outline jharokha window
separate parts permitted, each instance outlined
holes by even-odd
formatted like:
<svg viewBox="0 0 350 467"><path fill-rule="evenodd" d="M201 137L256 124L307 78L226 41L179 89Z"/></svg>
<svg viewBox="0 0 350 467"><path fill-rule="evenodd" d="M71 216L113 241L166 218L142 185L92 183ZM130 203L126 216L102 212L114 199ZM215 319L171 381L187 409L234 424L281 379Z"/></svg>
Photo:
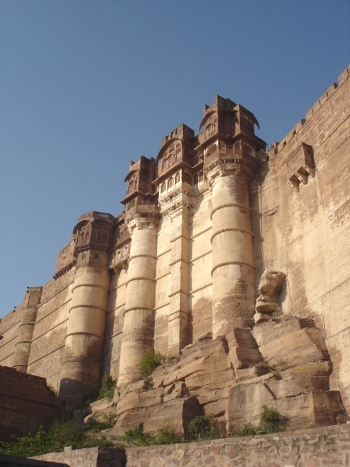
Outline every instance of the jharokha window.
<svg viewBox="0 0 350 467"><path fill-rule="evenodd" d="M193 183L192 182L191 176L186 173L184 173L183 176L183 181L189 184Z"/></svg>
<svg viewBox="0 0 350 467"><path fill-rule="evenodd" d="M166 188L166 183L164 182L161 186L161 191L160 189L161 193L165 192Z"/></svg>
<svg viewBox="0 0 350 467"><path fill-rule="evenodd" d="M174 180L172 176L168 181L168 189L172 187L174 184Z"/></svg>
<svg viewBox="0 0 350 467"><path fill-rule="evenodd" d="M130 193L136 190L137 186L137 185L135 180L131 180L129 186L128 193Z"/></svg>

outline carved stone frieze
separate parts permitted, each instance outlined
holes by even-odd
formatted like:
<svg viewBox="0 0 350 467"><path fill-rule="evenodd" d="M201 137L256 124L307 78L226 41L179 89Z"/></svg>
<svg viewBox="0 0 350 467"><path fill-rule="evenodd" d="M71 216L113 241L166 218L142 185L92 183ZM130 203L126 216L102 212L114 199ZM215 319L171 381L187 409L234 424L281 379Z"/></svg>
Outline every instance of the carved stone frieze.
<svg viewBox="0 0 350 467"><path fill-rule="evenodd" d="M249 180L251 178L257 166L257 161L253 157L249 155L245 155L219 154L219 156L215 159L206 167L204 167L204 174L208 179L210 187L214 180L218 176L222 176L228 174L228 173L238 175L242 174L246 175Z"/></svg>
<svg viewBox="0 0 350 467"><path fill-rule="evenodd" d="M195 207L194 196L192 191L185 187L181 187L171 192L165 197L159 200L160 211L163 218L164 217L168 216L181 209L185 209L189 211L193 211Z"/></svg>

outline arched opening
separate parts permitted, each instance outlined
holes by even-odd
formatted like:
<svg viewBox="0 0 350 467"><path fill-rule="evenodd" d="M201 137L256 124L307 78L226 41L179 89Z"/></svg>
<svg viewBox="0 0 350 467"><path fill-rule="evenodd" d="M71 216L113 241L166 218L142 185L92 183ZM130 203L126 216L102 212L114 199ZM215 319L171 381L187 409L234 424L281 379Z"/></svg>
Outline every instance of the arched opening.
<svg viewBox="0 0 350 467"><path fill-rule="evenodd" d="M174 180L172 176L168 181L168 189L172 187L174 184Z"/></svg>

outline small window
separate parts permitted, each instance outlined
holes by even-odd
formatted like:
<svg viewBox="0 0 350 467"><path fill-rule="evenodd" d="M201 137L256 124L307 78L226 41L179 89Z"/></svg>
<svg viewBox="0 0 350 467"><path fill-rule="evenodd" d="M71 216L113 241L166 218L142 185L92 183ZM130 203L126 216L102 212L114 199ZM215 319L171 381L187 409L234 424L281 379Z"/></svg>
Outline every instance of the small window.
<svg viewBox="0 0 350 467"><path fill-rule="evenodd" d="M217 148L216 144L211 145L207 150L206 153L206 157L208 157L215 152Z"/></svg>
<svg viewBox="0 0 350 467"><path fill-rule="evenodd" d="M215 123L213 124L209 124L206 128L206 132L207 136L210 136L214 134L215 132Z"/></svg>
<svg viewBox="0 0 350 467"><path fill-rule="evenodd" d="M175 177L175 182L176 184L180 182L180 173L177 173Z"/></svg>
<svg viewBox="0 0 350 467"><path fill-rule="evenodd" d="M185 182L189 184L193 183L192 182L192 180L190 176L191 175L189 175L186 173L184 173L182 179L183 177L183 182Z"/></svg>
<svg viewBox="0 0 350 467"><path fill-rule="evenodd" d="M168 181L168 189L172 187L174 184L174 180L172 176Z"/></svg>

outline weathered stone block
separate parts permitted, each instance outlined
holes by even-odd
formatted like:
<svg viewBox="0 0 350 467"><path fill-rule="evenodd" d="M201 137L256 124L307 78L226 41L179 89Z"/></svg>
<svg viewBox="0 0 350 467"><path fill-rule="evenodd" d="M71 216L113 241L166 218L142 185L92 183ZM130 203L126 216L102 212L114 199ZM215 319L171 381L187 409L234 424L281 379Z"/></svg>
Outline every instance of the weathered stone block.
<svg viewBox="0 0 350 467"><path fill-rule="evenodd" d="M262 357L271 364L275 364L282 361L290 367L302 365L315 361L321 361L329 358L325 344L319 330L315 328L304 329L300 329L282 337L276 337L274 340L259 347Z"/></svg>
<svg viewBox="0 0 350 467"><path fill-rule="evenodd" d="M188 397L170 401L150 413L149 417L144 424L144 431L150 433L154 433L161 427L167 424L170 424L177 429L180 433L184 433L190 421L197 416L203 414L203 410L195 397Z"/></svg>

